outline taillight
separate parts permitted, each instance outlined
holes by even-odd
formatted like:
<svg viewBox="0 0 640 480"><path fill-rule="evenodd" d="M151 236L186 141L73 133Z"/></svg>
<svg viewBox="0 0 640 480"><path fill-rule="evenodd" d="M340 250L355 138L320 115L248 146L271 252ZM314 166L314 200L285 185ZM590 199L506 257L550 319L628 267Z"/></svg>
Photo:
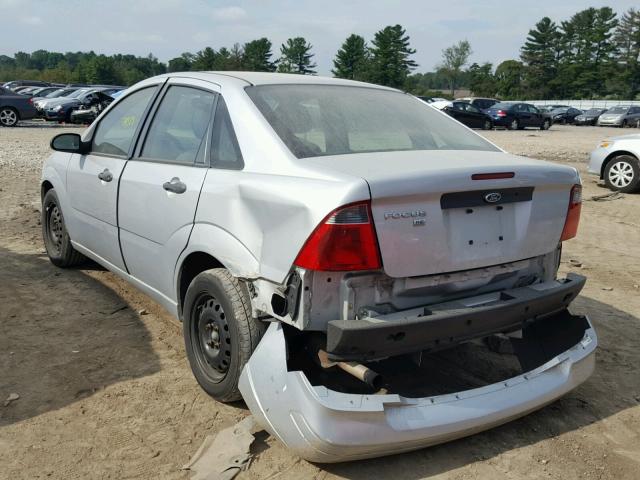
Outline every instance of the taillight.
<svg viewBox="0 0 640 480"><path fill-rule="evenodd" d="M576 237L580 218L580 216L582 201L582 189L581 185L574 185L571 190L568 209L564 227L560 241L564 241Z"/></svg>
<svg viewBox="0 0 640 480"><path fill-rule="evenodd" d="M370 202L366 201L348 205L335 210L328 215L316 228L309 237L299 253L294 263L300 267L313 270L326 271L340 271L373 270L381 268L380 256L370 208Z"/></svg>
<svg viewBox="0 0 640 480"><path fill-rule="evenodd" d="M506 112L502 110L498 110L497 112L497 116L502 117L503 117L507 116L507 112Z"/></svg>

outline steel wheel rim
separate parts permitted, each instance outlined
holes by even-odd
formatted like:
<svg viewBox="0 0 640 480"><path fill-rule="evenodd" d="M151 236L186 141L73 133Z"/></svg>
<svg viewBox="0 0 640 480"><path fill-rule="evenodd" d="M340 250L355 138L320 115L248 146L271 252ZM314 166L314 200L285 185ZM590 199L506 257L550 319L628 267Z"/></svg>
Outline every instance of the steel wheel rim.
<svg viewBox="0 0 640 480"><path fill-rule="evenodd" d="M609 170L608 176L610 183L619 188L624 188L631 184L633 180L635 175L632 166L626 162L620 161L613 164Z"/></svg>
<svg viewBox="0 0 640 480"><path fill-rule="evenodd" d="M220 302L212 294L204 293L195 301L192 322L192 343L197 353L196 360L203 371L215 382L219 382L224 379L229 369L231 362L232 345L229 325L227 321L226 314Z"/></svg>
<svg viewBox="0 0 640 480"><path fill-rule="evenodd" d="M3 109L0 113L0 122L1 124L10 126L15 124L17 120L17 118L16 114L13 110L9 109Z"/></svg>
<svg viewBox="0 0 640 480"><path fill-rule="evenodd" d="M516 129L518 128L518 124L517 120L513 120L511 124L511 128L515 130Z"/></svg>
<svg viewBox="0 0 640 480"><path fill-rule="evenodd" d="M59 207L55 204L51 204L48 209L46 231L55 254L60 254L62 248L62 244L64 236L64 221Z"/></svg>

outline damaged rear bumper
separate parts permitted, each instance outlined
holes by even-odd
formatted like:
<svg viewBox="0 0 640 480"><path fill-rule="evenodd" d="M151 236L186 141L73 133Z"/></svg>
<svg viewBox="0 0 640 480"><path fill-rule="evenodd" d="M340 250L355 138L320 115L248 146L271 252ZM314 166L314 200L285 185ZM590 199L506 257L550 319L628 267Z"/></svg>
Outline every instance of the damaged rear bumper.
<svg viewBox="0 0 640 480"><path fill-rule="evenodd" d="M295 453L307 460L324 463L347 461L409 451L470 435L515 419L554 401L586 380L594 369L597 338L594 330L586 317L574 317L566 312L567 317L581 321L579 341L548 360L543 364L527 372L500 382L456 393L420 398L408 398L395 394L354 394L337 392L322 386L313 386L302 371L288 371L286 340L281 323L272 323L241 375L240 387L243 397L257 421Z"/></svg>

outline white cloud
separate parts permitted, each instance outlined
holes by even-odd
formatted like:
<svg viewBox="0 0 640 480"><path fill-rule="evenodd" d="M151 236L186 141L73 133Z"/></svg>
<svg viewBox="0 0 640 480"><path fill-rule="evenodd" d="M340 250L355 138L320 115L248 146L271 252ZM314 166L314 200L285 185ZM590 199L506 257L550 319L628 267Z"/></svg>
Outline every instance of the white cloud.
<svg viewBox="0 0 640 480"><path fill-rule="evenodd" d="M21 22L26 24L29 25L38 26L36 25L41 25L43 22L42 18L41 18L37 16L27 16L21 18Z"/></svg>
<svg viewBox="0 0 640 480"><path fill-rule="evenodd" d="M247 12L242 8L238 6L229 6L216 9L212 13L213 19L224 21L229 21L231 22L241 20L247 16Z"/></svg>

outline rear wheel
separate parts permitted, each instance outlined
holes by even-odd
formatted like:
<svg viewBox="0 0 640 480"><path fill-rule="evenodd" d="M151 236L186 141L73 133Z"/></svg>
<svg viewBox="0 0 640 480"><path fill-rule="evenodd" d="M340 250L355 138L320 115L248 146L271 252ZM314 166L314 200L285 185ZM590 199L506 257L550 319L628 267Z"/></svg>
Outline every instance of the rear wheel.
<svg viewBox="0 0 640 480"><path fill-rule="evenodd" d="M65 225L64 219L57 195L54 189L48 190L43 199L41 221L43 239L48 257L53 264L59 267L70 267L81 263L87 258L74 249Z"/></svg>
<svg viewBox="0 0 640 480"><path fill-rule="evenodd" d="M625 193L632 193L640 190L640 165L638 159L629 155L620 155L609 161L605 168L604 177L605 183L608 188L615 191L619 191Z"/></svg>
<svg viewBox="0 0 640 480"><path fill-rule="evenodd" d="M237 401L241 398L238 386L240 373L258 344L263 332L263 324L252 317L248 290L224 268L216 268L198 274L193 280L187 290L184 305L183 331L187 356L195 378L203 389L216 400L223 402Z"/></svg>
<svg viewBox="0 0 640 480"><path fill-rule="evenodd" d="M12 127L17 125L19 119L18 114L16 110L10 107L2 107L0 110L0 125L4 127Z"/></svg>
<svg viewBox="0 0 640 480"><path fill-rule="evenodd" d="M518 130L520 127L520 125L517 119L513 119L509 125L509 129L512 130Z"/></svg>

